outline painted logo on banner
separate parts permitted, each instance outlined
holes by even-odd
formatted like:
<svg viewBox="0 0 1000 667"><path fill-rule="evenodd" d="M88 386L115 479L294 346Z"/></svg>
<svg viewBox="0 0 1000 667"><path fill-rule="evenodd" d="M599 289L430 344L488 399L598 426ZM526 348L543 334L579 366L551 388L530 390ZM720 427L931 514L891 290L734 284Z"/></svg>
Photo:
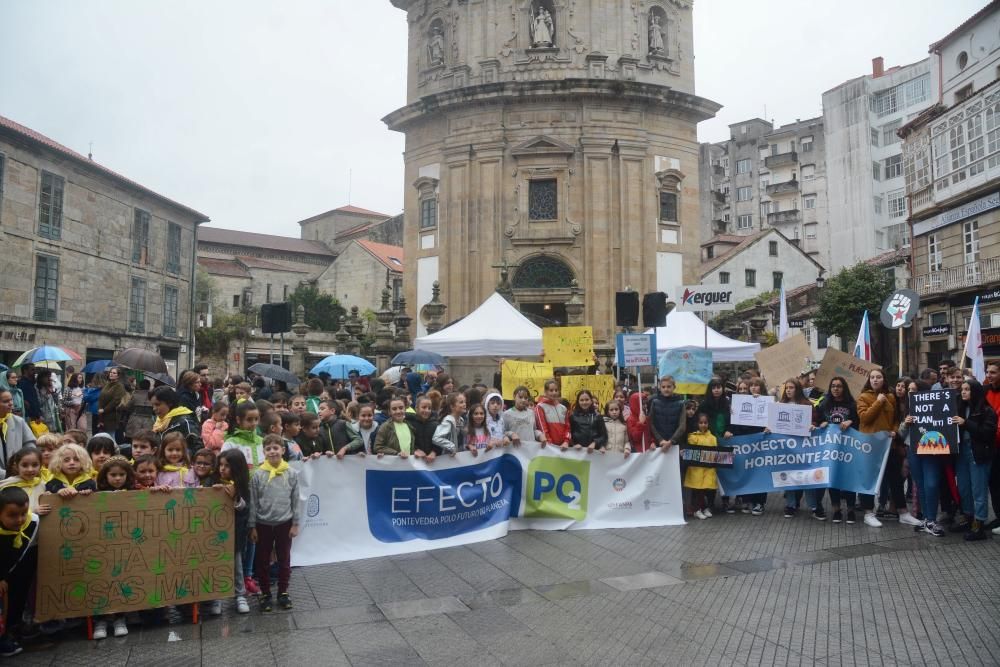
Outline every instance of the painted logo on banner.
<svg viewBox="0 0 1000 667"><path fill-rule="evenodd" d="M525 513L525 518L544 518L582 520L587 516L588 487L590 462L544 456L539 456L532 459L529 464Z"/></svg>
<svg viewBox="0 0 1000 667"><path fill-rule="evenodd" d="M517 514L521 499L523 469L517 458L509 454L480 464L439 470L388 471L366 470L366 490L368 522L371 535L382 542L403 542L415 539L434 540L448 538L506 521Z"/></svg>

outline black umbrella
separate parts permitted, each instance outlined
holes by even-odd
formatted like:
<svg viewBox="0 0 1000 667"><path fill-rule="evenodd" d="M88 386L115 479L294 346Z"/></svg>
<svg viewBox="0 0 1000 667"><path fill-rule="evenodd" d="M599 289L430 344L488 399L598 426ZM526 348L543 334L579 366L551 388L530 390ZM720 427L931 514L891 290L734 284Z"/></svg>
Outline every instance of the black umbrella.
<svg viewBox="0 0 1000 667"><path fill-rule="evenodd" d="M165 362L161 356L155 352L144 348L127 348L117 353L114 357L114 361L115 365L122 366L135 370L156 373L168 374L168 369Z"/></svg>
<svg viewBox="0 0 1000 667"><path fill-rule="evenodd" d="M159 383L173 387L176 387L176 380L167 373L144 372L144 377Z"/></svg>
<svg viewBox="0 0 1000 667"><path fill-rule="evenodd" d="M297 376L288 370L278 365L265 363L257 363L248 368L249 372L278 381L284 382L287 386L298 386L301 382Z"/></svg>
<svg viewBox="0 0 1000 667"><path fill-rule="evenodd" d="M419 350L410 350L398 354L390 361L394 365L404 365L408 366L419 365L432 365L436 366L445 364L445 358L438 354L429 351Z"/></svg>

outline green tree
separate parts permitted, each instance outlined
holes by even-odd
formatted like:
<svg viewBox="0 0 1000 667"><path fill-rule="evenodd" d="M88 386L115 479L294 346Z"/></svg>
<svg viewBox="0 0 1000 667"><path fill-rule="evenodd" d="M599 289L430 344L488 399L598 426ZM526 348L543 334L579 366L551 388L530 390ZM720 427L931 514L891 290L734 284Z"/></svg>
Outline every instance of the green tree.
<svg viewBox="0 0 1000 667"><path fill-rule="evenodd" d="M292 307L293 317L298 306L302 305L305 310L305 321L307 325L316 330L328 332L337 332L340 327L340 317L347 314L345 309L336 298L329 294L322 292L314 286L306 284L300 284L288 299Z"/></svg>
<svg viewBox="0 0 1000 667"><path fill-rule="evenodd" d="M246 336L247 323L245 314L240 313L231 314L216 314L213 319L212 327L196 327L195 332L196 348L199 355L212 355L224 357L228 355L230 341Z"/></svg>
<svg viewBox="0 0 1000 667"><path fill-rule="evenodd" d="M826 286L820 291L819 310L815 320L816 328L829 335L837 335L843 340L850 342L854 340L860 327L864 312L868 310L870 320L877 322L882 303L891 293L895 287L894 280L882 269L863 263L844 269L827 281Z"/></svg>

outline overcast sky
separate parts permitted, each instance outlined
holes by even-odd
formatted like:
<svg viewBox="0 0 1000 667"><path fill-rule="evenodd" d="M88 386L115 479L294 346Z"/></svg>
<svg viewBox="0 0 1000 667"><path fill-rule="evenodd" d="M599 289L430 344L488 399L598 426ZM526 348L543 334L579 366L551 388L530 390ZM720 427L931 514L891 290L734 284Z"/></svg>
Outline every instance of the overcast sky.
<svg viewBox="0 0 1000 667"><path fill-rule="evenodd" d="M379 0L0 0L0 112L86 155L91 141L95 160L163 194L208 214L216 226L298 236L297 220L349 203L378 211L394 215L402 208L402 136L388 131L379 119L405 103L406 14ZM984 0L695 0L696 92L724 105L718 117L699 126L701 141L726 139L729 123L764 115L780 124L821 114L821 92L871 70L871 58L882 55L888 67L925 58L928 46L988 3Z"/></svg>

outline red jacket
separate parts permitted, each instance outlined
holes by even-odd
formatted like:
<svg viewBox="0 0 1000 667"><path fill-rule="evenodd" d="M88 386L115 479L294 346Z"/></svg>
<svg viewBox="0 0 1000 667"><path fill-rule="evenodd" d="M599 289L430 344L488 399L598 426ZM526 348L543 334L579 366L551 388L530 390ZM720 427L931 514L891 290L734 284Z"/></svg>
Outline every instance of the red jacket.
<svg viewBox="0 0 1000 667"><path fill-rule="evenodd" d="M986 400L996 413L1000 417L1000 388L992 387L988 387L986 391ZM1000 421L998 421L998 427L995 439L995 443L998 449L1000 449Z"/></svg>
<svg viewBox="0 0 1000 667"><path fill-rule="evenodd" d="M569 442L570 433L568 423L568 409L559 401L551 402L541 396L535 407L536 420L538 428L543 432L546 442L550 444L561 445L565 442Z"/></svg>
<svg viewBox="0 0 1000 667"><path fill-rule="evenodd" d="M642 424L639 420L640 416L640 402L642 398L641 392L635 392L629 396L629 402L630 414L626 421L628 433L632 451L637 452L642 452L655 447L648 414Z"/></svg>

